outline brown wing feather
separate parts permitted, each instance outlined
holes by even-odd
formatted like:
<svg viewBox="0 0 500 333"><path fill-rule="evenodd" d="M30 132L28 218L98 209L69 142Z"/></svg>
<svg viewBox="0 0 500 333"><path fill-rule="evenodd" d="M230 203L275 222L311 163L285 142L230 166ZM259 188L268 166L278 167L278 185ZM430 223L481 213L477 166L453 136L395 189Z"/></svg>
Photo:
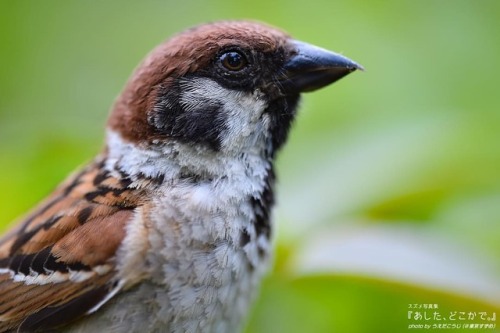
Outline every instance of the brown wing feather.
<svg viewBox="0 0 500 333"><path fill-rule="evenodd" d="M132 217L135 208L140 205L141 191L134 187L127 175L113 176L103 169L103 158L97 160L62 184L51 196L40 205L11 232L0 240L0 332L20 329L24 331L45 329L63 324L82 316L99 303L115 288L118 282L113 280L115 265L114 256L125 235L125 226Z"/></svg>

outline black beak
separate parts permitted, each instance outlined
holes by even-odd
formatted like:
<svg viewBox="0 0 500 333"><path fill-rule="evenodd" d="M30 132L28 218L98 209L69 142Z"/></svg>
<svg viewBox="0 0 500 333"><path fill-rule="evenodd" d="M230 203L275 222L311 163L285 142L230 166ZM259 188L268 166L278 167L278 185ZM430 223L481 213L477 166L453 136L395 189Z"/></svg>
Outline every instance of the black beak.
<svg viewBox="0 0 500 333"><path fill-rule="evenodd" d="M332 83L340 79L350 73L358 69L363 71L363 67L355 62L339 54L299 41L293 41L292 44L297 52L284 64L285 78L282 82L285 91L292 93L310 92L319 89Z"/></svg>

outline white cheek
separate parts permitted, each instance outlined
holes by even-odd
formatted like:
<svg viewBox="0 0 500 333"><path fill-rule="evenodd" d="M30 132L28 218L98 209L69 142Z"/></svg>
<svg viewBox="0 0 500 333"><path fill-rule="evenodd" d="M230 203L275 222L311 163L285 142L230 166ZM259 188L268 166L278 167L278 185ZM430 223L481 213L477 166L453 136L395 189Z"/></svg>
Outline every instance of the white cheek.
<svg viewBox="0 0 500 333"><path fill-rule="evenodd" d="M211 101L222 106L222 118L225 122L226 129L222 134L221 140L223 149L239 149L252 146L256 144L258 137L262 136L263 132L268 126L264 126L263 121L263 113L267 106L262 92L258 90L251 92L245 92L228 89L223 87L213 80L206 78L197 78L186 80L181 82L183 93L181 97L181 103L187 111L199 108L203 101Z"/></svg>
<svg viewBox="0 0 500 333"><path fill-rule="evenodd" d="M263 114L262 117L262 123L263 127L266 132L269 131L270 127L271 121L269 114Z"/></svg>
<svg viewBox="0 0 500 333"><path fill-rule="evenodd" d="M233 92L228 95L224 110L226 114L226 123L227 129L226 136L222 139L223 146L227 147L235 145L242 146L251 146L256 143L256 139L263 134L261 117L267 105L262 98L260 98L261 93L258 91L251 94L249 93Z"/></svg>

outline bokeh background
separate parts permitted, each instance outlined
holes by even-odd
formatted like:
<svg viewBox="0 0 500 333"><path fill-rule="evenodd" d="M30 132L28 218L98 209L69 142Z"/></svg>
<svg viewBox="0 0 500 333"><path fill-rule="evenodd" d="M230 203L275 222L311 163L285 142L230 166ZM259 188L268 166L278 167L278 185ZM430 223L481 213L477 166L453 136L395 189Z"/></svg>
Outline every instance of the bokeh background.
<svg viewBox="0 0 500 333"><path fill-rule="evenodd" d="M297 332L407 332L409 324L442 324L499 323L480 320L480 311L500 315L500 101L500 2L494 0L342 1L255 0L251 1L60 1L4 1L0 2L0 231L55 187L72 170L90 159L102 146L104 125L108 110L133 68L151 48L177 31L199 23L221 19L251 18L279 26L298 38L342 53L366 66L367 72L353 74L328 88L304 96L302 109L288 144L278 160L280 186L276 218L278 226L275 267L266 280L247 326L246 333ZM431 319L415 319L415 311L426 312ZM432 317L438 311L442 321Z"/></svg>

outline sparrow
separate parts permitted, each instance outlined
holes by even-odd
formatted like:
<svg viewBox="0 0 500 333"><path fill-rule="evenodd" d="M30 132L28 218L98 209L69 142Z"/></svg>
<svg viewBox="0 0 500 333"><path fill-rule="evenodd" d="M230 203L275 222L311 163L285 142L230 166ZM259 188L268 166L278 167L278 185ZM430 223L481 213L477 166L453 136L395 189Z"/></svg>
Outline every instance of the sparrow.
<svg viewBox="0 0 500 333"><path fill-rule="evenodd" d="M296 113L301 93L318 90L363 67L341 55L294 39L282 31L260 23L245 21L224 21L197 26L175 36L154 49L137 68L112 107L107 127L105 148L93 161L65 181L0 240L0 332L238 332L270 261L272 230L271 213L274 203L275 176L273 161L285 142Z"/></svg>

